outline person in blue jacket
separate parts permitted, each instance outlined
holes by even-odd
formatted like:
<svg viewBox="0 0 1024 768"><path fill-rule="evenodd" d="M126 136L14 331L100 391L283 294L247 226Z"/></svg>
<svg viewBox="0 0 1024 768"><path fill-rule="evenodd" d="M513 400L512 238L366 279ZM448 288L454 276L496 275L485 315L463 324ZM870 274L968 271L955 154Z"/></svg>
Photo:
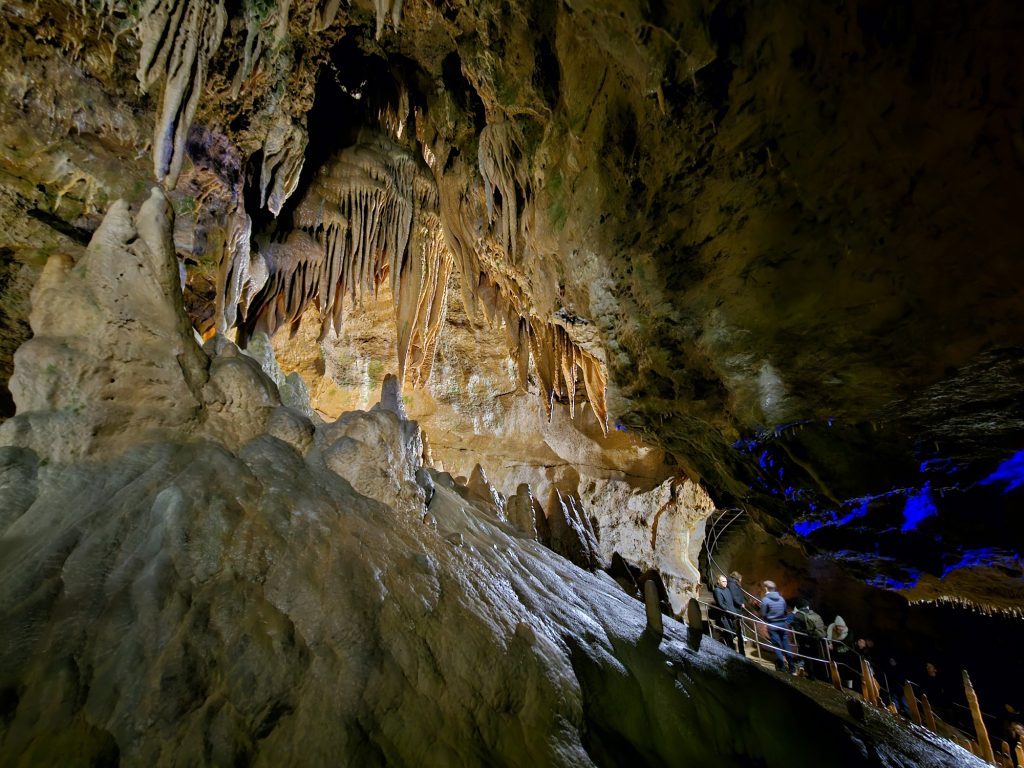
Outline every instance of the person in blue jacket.
<svg viewBox="0 0 1024 768"><path fill-rule="evenodd" d="M776 670L781 671L789 671L792 675L797 675L797 666L792 656L788 640L788 624L787 607L785 599L780 595L773 581L767 580L761 583L767 593L762 597L761 608L761 617L768 625L769 638L773 646L776 659Z"/></svg>

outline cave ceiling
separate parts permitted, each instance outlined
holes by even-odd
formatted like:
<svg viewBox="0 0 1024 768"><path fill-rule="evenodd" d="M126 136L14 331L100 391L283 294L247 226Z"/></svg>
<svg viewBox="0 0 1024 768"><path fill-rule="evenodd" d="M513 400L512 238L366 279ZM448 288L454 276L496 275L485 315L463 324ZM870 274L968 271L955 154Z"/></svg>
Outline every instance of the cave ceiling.
<svg viewBox="0 0 1024 768"><path fill-rule="evenodd" d="M1019 606L1024 405L1024 229L1024 76L1017 43L1024 32L1024 8L1012 2L689 3L378 0L374 3L163 0L70 3L13 1L0 7L0 300L2 382L9 380L14 349L26 338L29 292L50 253L78 254L115 198L139 204L156 181L169 190L176 214L175 244L187 276L186 303L199 332L271 333L315 316L321 337L337 332L371 296L392 300L398 365L410 389L428 380L454 292L469 316L491 322L516 363L514 380L551 408L588 408L602 428L634 434L663 448L722 505L741 505L772 532L797 534L810 549L835 553L866 578L923 598L940 596L949 573L988 565L994 579L957 582L957 592L998 607ZM14 410L5 386L5 416Z"/></svg>

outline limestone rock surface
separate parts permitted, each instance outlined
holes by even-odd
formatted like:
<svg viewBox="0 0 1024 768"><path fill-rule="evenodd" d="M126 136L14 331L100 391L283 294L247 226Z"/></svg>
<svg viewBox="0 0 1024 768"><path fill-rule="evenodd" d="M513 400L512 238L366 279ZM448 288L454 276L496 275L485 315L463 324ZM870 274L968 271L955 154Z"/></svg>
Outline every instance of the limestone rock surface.
<svg viewBox="0 0 1024 768"><path fill-rule="evenodd" d="M197 346L182 307L181 291L170 230L173 214L163 193L157 189L134 215L125 201L114 202L79 262L57 255L50 258L33 293L31 321L33 336L15 355L16 371L9 384L19 414L0 427L7 436L23 435L27 444L40 454L66 458L116 449L148 435L155 438L187 429L198 418L202 400L200 390L207 378L207 358ZM122 430L130 422L132 435Z"/></svg>
<svg viewBox="0 0 1024 768"><path fill-rule="evenodd" d="M655 569L659 571L665 584L674 611L681 612L702 581L698 561L704 538L706 520L715 510L715 505L701 486L687 479L673 478L649 491L639 491L622 482L593 480L581 492L582 504L601 522L598 540L601 559L608 563L615 551L630 563L644 570Z"/></svg>

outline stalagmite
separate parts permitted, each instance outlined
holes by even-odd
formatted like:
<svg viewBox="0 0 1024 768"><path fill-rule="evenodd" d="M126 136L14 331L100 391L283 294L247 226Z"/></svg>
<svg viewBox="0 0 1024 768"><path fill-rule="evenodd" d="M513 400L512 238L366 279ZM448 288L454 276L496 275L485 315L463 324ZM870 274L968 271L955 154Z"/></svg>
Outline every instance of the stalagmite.
<svg viewBox="0 0 1024 768"><path fill-rule="evenodd" d="M583 509L582 502L570 493L565 500L571 513L582 533L583 543L588 553L589 561L593 563L594 567L600 567L600 550L596 533L590 520Z"/></svg>
<svg viewBox="0 0 1024 768"><path fill-rule="evenodd" d="M481 465L477 463L472 471L467 484L470 499L479 503L491 511L501 520L506 520L505 501L489 481Z"/></svg>
<svg viewBox="0 0 1024 768"><path fill-rule="evenodd" d="M932 711L930 703L926 694L922 694L920 701L921 702L923 717L923 721L926 727L933 732L937 732L937 728L934 715Z"/></svg>
<svg viewBox="0 0 1024 768"><path fill-rule="evenodd" d="M581 567L592 570L597 564L583 528L569 504L558 489L553 486L549 500L549 512L547 517L551 532L551 549Z"/></svg>
<svg viewBox="0 0 1024 768"><path fill-rule="evenodd" d="M918 725L922 725L922 720L917 699L911 684L908 682L904 684L904 697L907 703L910 713L912 722Z"/></svg>
<svg viewBox="0 0 1024 768"><path fill-rule="evenodd" d="M534 516L537 533L537 538L540 543L550 548L551 546L551 528L544 510L539 500L534 496L532 501L534 512Z"/></svg>
<svg viewBox="0 0 1024 768"><path fill-rule="evenodd" d="M227 22L227 15L223 1L201 0L151 0L142 7L137 31L141 44L137 77L144 91L152 87L163 74L165 78L160 109L154 132L153 154L155 176L169 189L174 189L184 159L185 142L204 87L208 63L218 48Z"/></svg>
<svg viewBox="0 0 1024 768"><path fill-rule="evenodd" d="M987 729L984 722L978 698L966 670L962 670L962 678L965 692L978 739L980 750L980 756L989 762L995 764L995 758Z"/></svg>
<svg viewBox="0 0 1024 768"><path fill-rule="evenodd" d="M644 585L644 598L645 612L647 623L647 628L656 636L660 638L664 633L664 629L657 586L655 580L648 580Z"/></svg>
<svg viewBox="0 0 1024 768"><path fill-rule="evenodd" d="M516 494L508 499L507 506L508 520L530 538L537 539L537 529L534 513L533 496L528 483L522 483L518 486Z"/></svg>

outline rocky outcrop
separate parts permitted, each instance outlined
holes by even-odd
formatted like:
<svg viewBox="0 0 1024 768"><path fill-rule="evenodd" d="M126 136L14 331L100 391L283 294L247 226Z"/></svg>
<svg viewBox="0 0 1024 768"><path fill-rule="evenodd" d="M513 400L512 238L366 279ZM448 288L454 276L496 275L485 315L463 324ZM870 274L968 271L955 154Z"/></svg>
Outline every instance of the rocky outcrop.
<svg viewBox="0 0 1024 768"><path fill-rule="evenodd" d="M688 599L698 590L701 582L698 560L704 540L706 519L715 511L715 505L705 491L697 484L685 478L672 478L650 491L641 491L621 482L592 480L581 491L581 503L600 523L598 541L601 560L608 563L616 552L629 563L643 571L654 569L661 574L674 612L681 613Z"/></svg>
<svg viewBox="0 0 1024 768"><path fill-rule="evenodd" d="M135 215L123 200L113 204L78 263L59 255L50 258L33 292L31 322L33 336L15 355L16 370L9 385L19 413L1 427L5 443L26 445L41 455L64 459L108 453L148 438L155 439L185 433L201 420L208 361L198 346L183 311L177 264L170 235L173 214L163 193L156 189ZM130 435L123 430L128 422L133 426Z"/></svg>

